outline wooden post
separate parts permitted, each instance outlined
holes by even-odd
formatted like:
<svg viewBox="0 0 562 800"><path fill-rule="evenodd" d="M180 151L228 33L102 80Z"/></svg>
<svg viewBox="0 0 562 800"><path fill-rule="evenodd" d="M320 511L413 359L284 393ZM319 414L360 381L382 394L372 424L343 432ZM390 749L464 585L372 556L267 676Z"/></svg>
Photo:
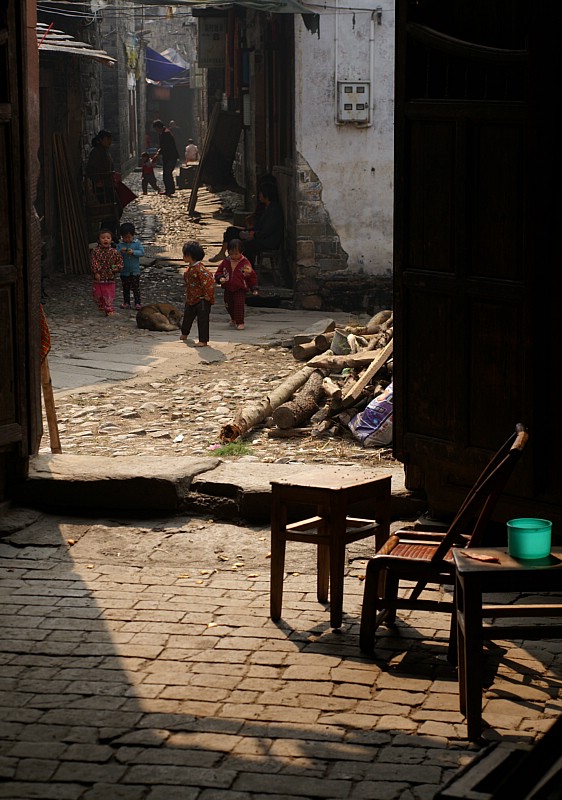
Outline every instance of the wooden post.
<svg viewBox="0 0 562 800"><path fill-rule="evenodd" d="M47 356L45 356L41 364L41 382L46 415L49 433L51 452L58 454L63 453L60 442L52 384Z"/></svg>

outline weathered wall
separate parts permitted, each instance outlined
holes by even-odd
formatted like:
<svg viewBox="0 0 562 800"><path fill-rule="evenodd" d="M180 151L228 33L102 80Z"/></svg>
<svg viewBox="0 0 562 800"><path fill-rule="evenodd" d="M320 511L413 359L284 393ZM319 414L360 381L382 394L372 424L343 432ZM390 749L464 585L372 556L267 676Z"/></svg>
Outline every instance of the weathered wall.
<svg viewBox="0 0 562 800"><path fill-rule="evenodd" d="M135 55L138 55L139 44L134 35L137 22L135 4L124 0L114 0L114 4L102 17L102 41L104 50L118 61L112 69L102 70L103 128L111 131L113 142L111 152L116 170L125 174L137 165L139 156L137 127L139 119L130 119L129 108L129 89L138 95L136 90Z"/></svg>
<svg viewBox="0 0 562 800"><path fill-rule="evenodd" d="M379 17L366 0L357 0L354 11L341 10L337 13L321 13L318 33L309 33L299 16L295 16L295 132L297 157L296 192L298 215L296 228L297 254L295 281L298 303L305 308L336 308L371 311L375 306L389 306L392 269L393 179L394 10L385 8ZM337 81L370 81L370 120L365 124L337 122Z"/></svg>

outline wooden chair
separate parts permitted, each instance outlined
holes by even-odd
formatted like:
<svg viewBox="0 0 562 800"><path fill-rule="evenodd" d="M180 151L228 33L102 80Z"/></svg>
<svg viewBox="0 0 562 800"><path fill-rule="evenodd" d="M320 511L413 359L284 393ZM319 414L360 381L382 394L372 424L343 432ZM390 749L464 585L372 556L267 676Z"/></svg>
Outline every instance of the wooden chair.
<svg viewBox="0 0 562 800"><path fill-rule="evenodd" d="M528 436L522 425L518 424L515 431L493 457L475 482L445 534L428 532L400 531L392 534L384 545L369 561L367 565L360 627L360 650L367 654L373 654L376 632L381 623L394 624L397 609L415 609L454 613L454 603L446 601L420 598L426 584L454 584L454 567L451 548L481 545L484 532L500 496L528 440ZM401 579L417 583L406 597L398 597ZM456 642L449 646L450 661L456 662Z"/></svg>

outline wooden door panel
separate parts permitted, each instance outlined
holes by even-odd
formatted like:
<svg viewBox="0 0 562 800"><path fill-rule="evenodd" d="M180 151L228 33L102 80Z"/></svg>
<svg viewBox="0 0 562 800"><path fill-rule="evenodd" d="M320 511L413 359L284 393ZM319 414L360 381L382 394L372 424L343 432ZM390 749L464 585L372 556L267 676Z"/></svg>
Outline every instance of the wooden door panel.
<svg viewBox="0 0 562 800"><path fill-rule="evenodd" d="M528 333L531 317L526 286L528 272L526 242L526 160L527 133L525 112L518 103L438 102L431 100L406 103L398 140L403 142L403 169L397 181L395 284L396 349L395 368L396 455L407 464L407 484L412 488L425 487L432 508L452 511L502 437L506 438L517 421L532 425L532 363ZM533 493L531 458L521 463L511 484L524 497Z"/></svg>
<svg viewBox="0 0 562 800"><path fill-rule="evenodd" d="M466 397L467 441L471 447L487 450L498 437L498 431L504 431L506 438L510 431L505 427L527 418L529 389L513 379L525 370L524 356L525 352L526 321L524 308L519 304L508 305L480 300L469 301L467 330L468 348L468 359L466 365Z"/></svg>
<svg viewBox="0 0 562 800"><path fill-rule="evenodd" d="M558 96L552 89L561 73L559 38L562 16L561 4L525 4L520 0L434 0L418 3L396 0L396 113L395 117L394 314L395 453L406 465L408 487L425 488L431 509L454 512L466 487L516 421L523 422L530 430L530 443L509 484L509 501L501 511L517 516L545 516L562 525L561 414L559 370L562 344L559 307L562 294L562 270L558 269L562 204L558 175L559 132L554 122ZM430 406L442 400L432 419Z"/></svg>
<svg viewBox="0 0 562 800"><path fill-rule="evenodd" d="M39 380L40 340L39 317L40 290L38 222L32 203L35 196L36 176L38 85L38 56L35 26L36 14L33 0L9 0L0 5L0 326L0 503L9 500L15 481L25 475L29 456L37 450L41 429L40 384Z"/></svg>
<svg viewBox="0 0 562 800"><path fill-rule="evenodd" d="M452 347L455 340L455 316L452 297L445 294L436 295L433 291L424 290L418 285L415 290L405 292L403 312L409 323L404 328L403 348L407 356L408 384L403 400L408 433L411 447L416 436L431 437L444 442L454 442L455 422L458 412L456 397L456 377L452 370L443 367L454 362Z"/></svg>
<svg viewBox="0 0 562 800"><path fill-rule="evenodd" d="M455 131L455 120L413 120L409 132L409 189L407 193L408 201L408 269L420 269L444 272L450 272L453 267L453 221L455 189L454 183Z"/></svg>
<svg viewBox="0 0 562 800"><path fill-rule="evenodd" d="M2 364L2 390L0 394L0 445L22 439L21 427L18 423L15 362L15 358L13 337L3 335L0 339L0 364ZM7 331L14 329L14 280L5 281L11 271L0 267L0 318ZM11 270L13 275L16 270Z"/></svg>
<svg viewBox="0 0 562 800"><path fill-rule="evenodd" d="M467 135L469 140L467 186L469 202L467 209L467 246L469 250L468 273L474 277L520 281L524 280L526 180L526 151L525 130L519 122L507 123L504 116L501 122L471 121ZM513 167L514 163L520 165L516 171Z"/></svg>

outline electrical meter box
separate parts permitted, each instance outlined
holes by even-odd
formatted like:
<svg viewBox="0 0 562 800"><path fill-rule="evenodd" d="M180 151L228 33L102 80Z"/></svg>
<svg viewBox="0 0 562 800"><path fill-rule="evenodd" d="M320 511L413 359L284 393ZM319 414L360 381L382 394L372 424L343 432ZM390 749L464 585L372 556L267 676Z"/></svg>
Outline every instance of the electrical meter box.
<svg viewBox="0 0 562 800"><path fill-rule="evenodd" d="M370 110L370 82L338 82L338 122L354 122L365 123L369 122Z"/></svg>

